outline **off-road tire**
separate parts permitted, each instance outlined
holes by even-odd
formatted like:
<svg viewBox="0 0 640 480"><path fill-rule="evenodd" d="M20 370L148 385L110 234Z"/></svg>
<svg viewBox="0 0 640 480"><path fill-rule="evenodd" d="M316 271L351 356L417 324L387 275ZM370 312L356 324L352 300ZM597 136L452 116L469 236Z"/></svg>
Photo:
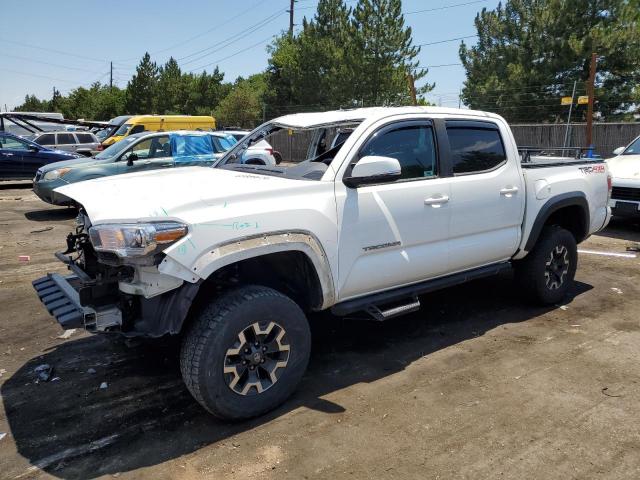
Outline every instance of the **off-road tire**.
<svg viewBox="0 0 640 480"><path fill-rule="evenodd" d="M180 356L180 367L185 384L193 396L204 408L217 417L227 420L241 420L261 415L275 408L282 403L293 393L303 376L309 360L311 345L311 336L308 322L303 312L295 302L279 292L267 287L250 285L226 292L201 309L194 318L182 341ZM252 388L250 395L238 393L230 385L229 374L225 373L229 350L239 338L239 334L257 323L264 330L275 323L285 334L282 342L288 346L286 366L279 369L277 380L261 392Z"/></svg>
<svg viewBox="0 0 640 480"><path fill-rule="evenodd" d="M526 298L531 301L543 305L548 305L560 302L565 296L573 283L578 261L576 240L570 232L558 226L548 226L543 229L533 250L522 260L515 265L516 271L516 279L520 289ZM560 264L567 262L566 268L554 268L551 264L555 264L557 257Z"/></svg>

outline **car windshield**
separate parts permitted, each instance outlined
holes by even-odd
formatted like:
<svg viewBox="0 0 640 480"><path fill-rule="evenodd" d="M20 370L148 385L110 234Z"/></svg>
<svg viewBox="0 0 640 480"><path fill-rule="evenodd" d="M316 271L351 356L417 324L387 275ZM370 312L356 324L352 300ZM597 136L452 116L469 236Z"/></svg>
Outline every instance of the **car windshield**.
<svg viewBox="0 0 640 480"><path fill-rule="evenodd" d="M122 125L121 125L115 133L114 135L126 135L133 125L131 124L126 123Z"/></svg>
<svg viewBox="0 0 640 480"><path fill-rule="evenodd" d="M246 136L222 157L214 166L227 169L252 173L296 179L313 180L320 180L325 172L352 132L362 121L350 120L328 124L324 124L302 128L278 123L274 121L263 125ZM246 149L253 146L259 147L261 141L266 141L272 148L273 153L283 160L277 165L257 165L250 162L244 163L250 159Z"/></svg>
<svg viewBox="0 0 640 480"><path fill-rule="evenodd" d="M623 155L636 155L640 154L640 137L638 137L627 147L623 153Z"/></svg>
<svg viewBox="0 0 640 480"><path fill-rule="evenodd" d="M109 159L117 155L128 148L133 142L140 138L136 136L129 136L122 140L115 143L107 148L103 151L96 155L94 158L100 160Z"/></svg>

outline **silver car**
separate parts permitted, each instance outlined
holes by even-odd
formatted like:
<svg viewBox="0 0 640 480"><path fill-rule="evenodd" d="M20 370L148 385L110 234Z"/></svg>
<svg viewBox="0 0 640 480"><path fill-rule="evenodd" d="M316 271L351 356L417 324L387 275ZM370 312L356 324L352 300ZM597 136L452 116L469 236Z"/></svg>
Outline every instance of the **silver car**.
<svg viewBox="0 0 640 480"><path fill-rule="evenodd" d="M100 142L94 134L90 132L80 131L58 131L56 132L42 132L29 136L28 139L38 144L54 149L76 153L87 156L91 156L93 152L97 151Z"/></svg>

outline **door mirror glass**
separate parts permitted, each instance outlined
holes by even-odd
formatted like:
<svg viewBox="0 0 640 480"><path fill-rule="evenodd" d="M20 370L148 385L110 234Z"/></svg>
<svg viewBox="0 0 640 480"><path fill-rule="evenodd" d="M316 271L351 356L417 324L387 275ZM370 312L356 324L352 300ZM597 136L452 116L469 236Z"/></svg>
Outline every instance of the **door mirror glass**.
<svg viewBox="0 0 640 480"><path fill-rule="evenodd" d="M353 168L350 176L343 179L346 186L354 188L363 185L381 183L393 182L401 177L401 167L399 161L395 158L380 156L363 156L356 164Z"/></svg>
<svg viewBox="0 0 640 480"><path fill-rule="evenodd" d="M625 149L625 147L619 147L612 151L614 155L619 155L623 153Z"/></svg>
<svg viewBox="0 0 640 480"><path fill-rule="evenodd" d="M41 149L35 145L29 145L28 148L28 150L33 152L37 152Z"/></svg>
<svg viewBox="0 0 640 480"><path fill-rule="evenodd" d="M134 161L138 160L139 157L138 156L135 152L132 152L127 155L125 155L127 162L127 166L132 166Z"/></svg>

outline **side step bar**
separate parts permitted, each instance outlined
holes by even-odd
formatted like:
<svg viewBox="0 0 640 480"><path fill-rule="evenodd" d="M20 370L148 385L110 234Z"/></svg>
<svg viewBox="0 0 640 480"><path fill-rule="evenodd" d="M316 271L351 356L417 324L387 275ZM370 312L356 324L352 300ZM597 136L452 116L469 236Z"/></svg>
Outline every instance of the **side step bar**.
<svg viewBox="0 0 640 480"><path fill-rule="evenodd" d="M495 275L503 271L511 269L511 262L504 262L429 280L387 291L377 293L339 303L333 306L331 310L335 316L345 316L357 312L366 312L379 321L385 320L418 310L421 306L417 296L427 293L481 278ZM384 310L380 307L386 305L401 302L401 305Z"/></svg>
<svg viewBox="0 0 640 480"><path fill-rule="evenodd" d="M397 306L381 310L379 306L375 305L371 305L366 308L366 312L373 317L374 320L383 321L419 310L420 308L420 300L416 297L412 297L407 303Z"/></svg>

